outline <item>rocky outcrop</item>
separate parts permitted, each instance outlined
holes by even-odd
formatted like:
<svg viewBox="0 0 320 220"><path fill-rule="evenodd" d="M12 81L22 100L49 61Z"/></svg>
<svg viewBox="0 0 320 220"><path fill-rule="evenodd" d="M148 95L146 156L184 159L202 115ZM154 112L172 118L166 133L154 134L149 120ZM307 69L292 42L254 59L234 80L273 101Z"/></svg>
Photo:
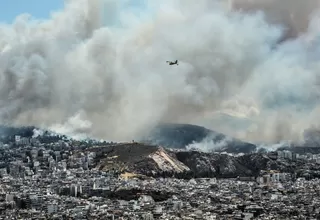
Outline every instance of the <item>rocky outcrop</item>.
<svg viewBox="0 0 320 220"><path fill-rule="evenodd" d="M159 148L157 151L149 155L149 158L153 159L156 163L158 167L161 171L168 172L180 173L183 172L190 171L189 167L188 167L184 164L175 158L174 158L167 153L163 148Z"/></svg>

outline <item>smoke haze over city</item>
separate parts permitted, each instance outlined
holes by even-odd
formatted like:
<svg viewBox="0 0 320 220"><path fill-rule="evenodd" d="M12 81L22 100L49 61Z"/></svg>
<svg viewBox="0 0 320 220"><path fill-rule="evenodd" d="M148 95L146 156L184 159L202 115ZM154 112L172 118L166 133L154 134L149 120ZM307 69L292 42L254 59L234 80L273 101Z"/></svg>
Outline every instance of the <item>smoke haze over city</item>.
<svg viewBox="0 0 320 220"><path fill-rule="evenodd" d="M37 20L26 14L18 16L12 24L0 24L0 123L12 125L33 125L68 134L82 133L89 136L113 140L130 140L140 136L157 124L163 122L174 122L198 124L246 141L271 143L286 140L301 141L306 129L318 129L320 108L320 50L318 0L303 1L293 0L269 1L265 0L253 1L183 0L147 0L134 3L124 0L67 0L62 10L54 12L48 20ZM168 66L166 60L179 60L179 65Z"/></svg>

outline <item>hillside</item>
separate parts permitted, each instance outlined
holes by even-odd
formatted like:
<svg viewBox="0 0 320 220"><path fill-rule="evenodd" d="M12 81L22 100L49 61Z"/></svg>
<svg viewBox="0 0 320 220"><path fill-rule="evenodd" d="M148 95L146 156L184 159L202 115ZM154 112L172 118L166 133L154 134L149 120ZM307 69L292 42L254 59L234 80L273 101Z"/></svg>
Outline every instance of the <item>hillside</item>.
<svg viewBox="0 0 320 220"><path fill-rule="evenodd" d="M245 142L232 138L228 137L221 133L200 126L188 124L161 124L153 129L147 134L143 137L141 141L148 144L159 145L167 148L171 148L186 149L186 145L187 146L194 143L199 143L203 141L212 142L213 144L217 144L222 141L226 143L222 148L213 149L216 151L225 151L231 153L248 153L256 151L257 147L253 144Z"/></svg>
<svg viewBox="0 0 320 220"><path fill-rule="evenodd" d="M131 173L147 175L153 175L164 172L180 173L184 172L189 171L189 168L182 163L176 159L174 154L171 154L162 148L154 146L136 143L127 143L123 144L119 144L102 147L93 148L87 149L96 153L96 167L101 170L108 171L115 170L121 173Z"/></svg>
<svg viewBox="0 0 320 220"><path fill-rule="evenodd" d="M136 143L125 143L102 147L90 148L87 150L96 153L96 161L95 166L99 169L105 171L115 171L116 173L123 174L123 177L129 177L142 175L155 177L160 176L172 176L184 178L199 177L218 177L222 178L251 177L259 176L260 171L265 170L277 170L283 172L292 172L306 169L305 163L300 161L289 161L279 160L266 154L256 153L245 154L241 156L233 156L228 154L212 153L207 153L196 151L192 151L170 150L159 147ZM319 169L319 165L312 167L313 170Z"/></svg>

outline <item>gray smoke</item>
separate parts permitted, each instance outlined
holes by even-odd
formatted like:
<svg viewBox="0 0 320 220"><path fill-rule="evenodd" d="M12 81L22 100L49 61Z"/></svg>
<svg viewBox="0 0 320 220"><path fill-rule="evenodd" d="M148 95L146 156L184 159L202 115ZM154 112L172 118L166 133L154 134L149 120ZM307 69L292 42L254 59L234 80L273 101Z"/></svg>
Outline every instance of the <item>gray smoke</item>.
<svg viewBox="0 0 320 220"><path fill-rule="evenodd" d="M49 20L39 21L27 15L18 16L13 24L0 26L0 122L15 125L34 125L68 133L84 133L91 136L114 140L132 140L159 122L178 122L204 124L209 128L251 141L261 141L272 142L286 139L300 140L305 129L314 126L318 126L320 51L318 37L318 16L312 9L318 8L313 5L302 11L298 0L282 1L281 5L290 6L285 13L280 10L280 3L268 3L267 9L250 4L261 11L244 9L244 12L229 9L227 1L209 0L165 0L159 1L149 0L141 1L140 5L135 5L125 0L67 0L63 10L53 13ZM270 12L289 18L293 12L297 13L292 17L304 18L303 22L298 24L269 18L277 18ZM233 122L228 127L223 120L210 120L227 114ZM288 28L298 37L279 43L287 33ZM235 130L233 124L242 119L249 120L241 129ZM170 66L164 61L179 59L179 66ZM238 3L233 9L245 8L243 4ZM264 17L263 10L267 12Z"/></svg>
<svg viewBox="0 0 320 220"><path fill-rule="evenodd" d="M308 30L308 25L316 9L318 9L320 5L320 0L307 0L303 1L297 0L230 0L230 5L233 9L242 11L247 12L263 11L265 13L267 21L273 24L279 24L283 25L284 29L284 33L283 37L284 39L297 37Z"/></svg>

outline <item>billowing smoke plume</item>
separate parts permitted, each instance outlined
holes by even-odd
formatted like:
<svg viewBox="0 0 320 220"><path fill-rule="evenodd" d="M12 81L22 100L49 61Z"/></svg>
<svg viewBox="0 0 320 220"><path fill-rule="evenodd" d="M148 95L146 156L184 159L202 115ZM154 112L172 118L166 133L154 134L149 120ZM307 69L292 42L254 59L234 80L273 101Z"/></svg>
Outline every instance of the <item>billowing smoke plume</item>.
<svg viewBox="0 0 320 220"><path fill-rule="evenodd" d="M243 8L244 12L229 9L228 1L208 0L183 0L139 1L135 4L129 1L111 0L67 0L63 10L52 14L50 20L38 21L27 15L18 16L13 24L0 26L0 123L36 125L42 127L48 127L65 132L78 132L102 138L117 140L130 140L138 136L159 122L178 122L202 124L210 122L206 126L250 141L279 141L285 139L301 139L304 129L318 125L320 56L318 20L317 14L312 14L317 1L303 1L308 7L303 10L299 0L281 1L255 6L251 3L233 2L233 9ZM211 123L206 117L215 118L226 115L233 121L229 127L224 125L228 122L215 120ZM249 13L244 6L249 5L266 10L266 15L255 10ZM287 33L288 27L296 38L279 43ZM248 120L243 127L236 130L233 124L244 119ZM179 66L168 66L166 60L179 60ZM274 14L281 15L279 22L269 18L277 18ZM301 23L287 22L293 15L293 21L304 21ZM280 5L287 10L281 11Z"/></svg>
<svg viewBox="0 0 320 220"><path fill-rule="evenodd" d="M245 12L254 12L258 10L264 12L266 16L267 21L273 24L280 24L284 25L284 29L283 40L290 38L294 38L300 35L308 30L308 25L316 9L320 7L320 0L307 0L303 1L295 0L230 0L230 7L237 10L241 10Z"/></svg>
<svg viewBox="0 0 320 220"><path fill-rule="evenodd" d="M209 135L200 142L193 142L193 143L186 146L186 149L189 150L196 150L206 152L210 152L219 151L228 146L233 141L230 137L226 137L222 139L219 139L212 135Z"/></svg>

